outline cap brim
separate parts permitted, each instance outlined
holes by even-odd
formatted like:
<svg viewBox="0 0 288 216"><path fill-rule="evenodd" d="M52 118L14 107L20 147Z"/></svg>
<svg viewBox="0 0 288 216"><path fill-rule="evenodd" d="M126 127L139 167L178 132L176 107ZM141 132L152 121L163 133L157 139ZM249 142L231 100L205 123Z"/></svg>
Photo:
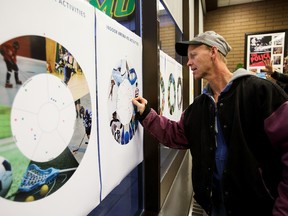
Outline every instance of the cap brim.
<svg viewBox="0 0 288 216"><path fill-rule="evenodd" d="M181 56L187 56L188 46L191 45L199 45L203 44L203 43L196 41L183 41L179 42L176 42L175 45L175 49L178 55L179 54Z"/></svg>

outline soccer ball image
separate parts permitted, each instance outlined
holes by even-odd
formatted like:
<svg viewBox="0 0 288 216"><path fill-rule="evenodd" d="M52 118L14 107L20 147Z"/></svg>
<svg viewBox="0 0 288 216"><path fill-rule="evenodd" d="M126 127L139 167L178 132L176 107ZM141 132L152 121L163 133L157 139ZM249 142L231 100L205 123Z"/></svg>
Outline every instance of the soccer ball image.
<svg viewBox="0 0 288 216"><path fill-rule="evenodd" d="M11 165L8 160L0 156L0 190L0 195L1 197L5 197L12 183L12 169Z"/></svg>

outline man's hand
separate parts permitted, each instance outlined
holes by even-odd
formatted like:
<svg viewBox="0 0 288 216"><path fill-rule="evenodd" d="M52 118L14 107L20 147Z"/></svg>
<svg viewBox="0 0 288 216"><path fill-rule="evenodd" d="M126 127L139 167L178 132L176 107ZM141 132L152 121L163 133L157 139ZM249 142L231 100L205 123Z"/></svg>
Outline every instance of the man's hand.
<svg viewBox="0 0 288 216"><path fill-rule="evenodd" d="M146 105L148 101L144 98L140 96L137 97L132 99L132 103L137 107L137 111L141 114L139 115L142 115L145 109Z"/></svg>
<svg viewBox="0 0 288 216"><path fill-rule="evenodd" d="M269 75L273 74L274 72L273 68L272 64L273 66L273 61L270 61L270 59L265 59L267 60L263 60L263 62L265 66L265 68L261 70L267 73Z"/></svg>

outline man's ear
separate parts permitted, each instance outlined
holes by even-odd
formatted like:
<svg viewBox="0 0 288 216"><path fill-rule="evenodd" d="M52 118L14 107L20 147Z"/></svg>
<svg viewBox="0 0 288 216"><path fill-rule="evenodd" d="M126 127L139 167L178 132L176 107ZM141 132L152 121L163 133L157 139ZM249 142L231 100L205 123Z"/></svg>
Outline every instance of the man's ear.
<svg viewBox="0 0 288 216"><path fill-rule="evenodd" d="M218 52L218 48L214 46L212 48L212 54L216 56L216 55Z"/></svg>
<svg viewBox="0 0 288 216"><path fill-rule="evenodd" d="M211 60L214 61L215 60L218 53L218 48L214 46L212 47L211 48Z"/></svg>

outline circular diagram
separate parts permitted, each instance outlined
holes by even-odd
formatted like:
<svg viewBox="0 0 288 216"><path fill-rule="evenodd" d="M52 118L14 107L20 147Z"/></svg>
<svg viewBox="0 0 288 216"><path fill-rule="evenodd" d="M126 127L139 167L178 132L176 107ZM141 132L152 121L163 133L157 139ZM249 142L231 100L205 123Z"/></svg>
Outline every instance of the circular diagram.
<svg viewBox="0 0 288 216"><path fill-rule="evenodd" d="M110 117L109 115L111 131L112 135L117 142L122 145L127 144L133 137L138 126L138 122L135 118L135 109L132 103L132 98L137 97L139 93L137 74L134 68L129 68L127 60L123 59L122 58L116 66L112 71L110 86L108 105L110 109Z"/></svg>
<svg viewBox="0 0 288 216"><path fill-rule="evenodd" d="M169 76L168 89L168 105L169 111L171 115L173 114L175 110L176 96L176 86L174 77L172 73L171 72Z"/></svg>
<svg viewBox="0 0 288 216"><path fill-rule="evenodd" d="M25 156L31 160L39 162L47 162L57 157L68 145L74 132L75 110L73 97L66 85L57 77L49 74L39 74L26 81L19 90L14 100L11 112L11 128L18 147Z"/></svg>
<svg viewBox="0 0 288 216"><path fill-rule="evenodd" d="M92 108L90 92L85 73L71 53L64 47L56 41L39 36L27 35L11 39L0 45L0 67L6 70L0 70L1 77L6 77L0 80L0 91L4 93L0 98L0 117L1 121L0 134L0 156L6 159L11 166L12 178L12 183L8 185L10 176L9 172L5 171L5 190L0 196L9 200L22 202L38 200L46 197L57 191L71 178L81 162L89 146L89 136L87 128L92 124ZM33 56L28 51L37 48L37 56ZM15 60L13 66L8 62L9 57ZM40 172L44 175L39 176Z"/></svg>

